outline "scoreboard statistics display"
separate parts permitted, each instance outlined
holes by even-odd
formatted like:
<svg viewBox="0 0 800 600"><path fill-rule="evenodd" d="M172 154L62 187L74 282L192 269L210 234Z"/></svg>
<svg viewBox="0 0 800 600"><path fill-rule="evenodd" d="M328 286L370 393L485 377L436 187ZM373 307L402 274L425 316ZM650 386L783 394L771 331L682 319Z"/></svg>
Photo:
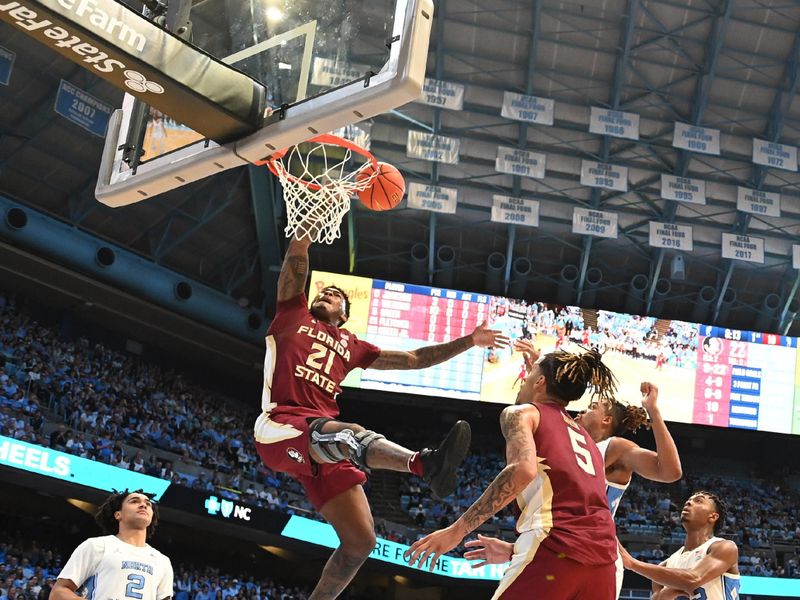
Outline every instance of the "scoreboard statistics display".
<svg viewBox="0 0 800 600"><path fill-rule="evenodd" d="M482 294L323 272L312 272L309 299L326 285L337 285L349 294L352 310L345 328L385 350L413 350L427 345L443 343L469 334L484 320L513 339L520 337L533 338L538 349L547 353L559 347L573 352L592 345L604 352L604 359L620 381L618 397L632 404L640 403L639 382L649 380L660 387L660 411L670 421L784 433L800 434L800 371L798 367L797 338L573 307L561 307ZM354 370L342 384L347 387L469 400L513 404L525 375L522 356L510 349L492 350L473 348L444 363L424 370ZM588 396L569 406L580 411L588 402Z"/></svg>

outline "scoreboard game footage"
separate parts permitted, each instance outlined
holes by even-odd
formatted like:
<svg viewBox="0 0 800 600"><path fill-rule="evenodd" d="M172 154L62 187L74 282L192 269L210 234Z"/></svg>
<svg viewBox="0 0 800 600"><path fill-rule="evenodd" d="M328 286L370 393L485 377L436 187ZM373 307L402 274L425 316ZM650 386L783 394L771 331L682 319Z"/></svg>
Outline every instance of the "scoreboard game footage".
<svg viewBox="0 0 800 600"><path fill-rule="evenodd" d="M492 328L503 330L513 340L527 337L544 353L559 349L574 351L590 347L598 348L619 380L618 398L632 404L640 404L639 384L648 380L660 387L659 403L662 414L668 421L794 434L800 434L800 371L798 367L797 338L575 307L569 307L454 290L316 271L311 274L310 298L326 285L337 285L349 294L352 309L346 329L386 350L412 350L425 345L447 342L470 333L485 319ZM478 401L512 404L525 376L523 356L512 349L472 349L440 365L419 371L354 370L342 385L358 388ZM588 395L569 406L577 411L587 405Z"/></svg>

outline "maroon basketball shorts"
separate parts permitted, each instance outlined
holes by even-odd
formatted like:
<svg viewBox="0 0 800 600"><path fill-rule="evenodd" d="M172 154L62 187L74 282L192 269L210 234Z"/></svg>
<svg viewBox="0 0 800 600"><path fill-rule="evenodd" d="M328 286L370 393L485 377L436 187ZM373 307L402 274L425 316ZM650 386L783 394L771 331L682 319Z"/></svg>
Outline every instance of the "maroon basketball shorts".
<svg viewBox="0 0 800 600"><path fill-rule="evenodd" d="M530 531L520 535L515 545L511 564L504 575L492 600L616 600L616 571L614 562L602 565L585 565L559 554L541 545L542 536Z"/></svg>
<svg viewBox="0 0 800 600"><path fill-rule="evenodd" d="M365 474L348 461L320 464L313 463L309 454L310 431L309 422L318 418L282 414L273 416L263 412L256 421L254 432L257 451L264 464L273 471L286 473L300 482L313 506L319 510L330 500L354 486L364 484L367 479Z"/></svg>

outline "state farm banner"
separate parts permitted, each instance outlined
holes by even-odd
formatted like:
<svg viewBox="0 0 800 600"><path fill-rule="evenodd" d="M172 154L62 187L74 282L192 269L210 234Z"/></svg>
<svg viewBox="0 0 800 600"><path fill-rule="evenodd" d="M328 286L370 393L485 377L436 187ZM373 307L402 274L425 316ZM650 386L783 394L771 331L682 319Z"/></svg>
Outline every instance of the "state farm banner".
<svg viewBox="0 0 800 600"><path fill-rule="evenodd" d="M429 78L425 78L422 93L416 101L421 103L440 108L452 110L462 110L464 98L464 86L460 84Z"/></svg>
<svg viewBox="0 0 800 600"><path fill-rule="evenodd" d="M638 114L596 107L591 107L589 131L594 133L635 140L639 140L639 124L640 118Z"/></svg>
<svg viewBox="0 0 800 600"><path fill-rule="evenodd" d="M627 167L593 161L582 160L581 165L581 184L590 187L596 187L625 192L628 188L628 169Z"/></svg>
<svg viewBox="0 0 800 600"><path fill-rule="evenodd" d="M798 171L797 147L758 139L753 139L753 154L752 159L754 163L771 167L792 171Z"/></svg>
<svg viewBox="0 0 800 600"><path fill-rule="evenodd" d="M449 164L458 164L459 160L460 139L413 130L409 130L407 137L407 157Z"/></svg>
<svg viewBox="0 0 800 600"><path fill-rule="evenodd" d="M498 148L495 166L495 170L499 172L509 174L541 179L545 177L546 155L541 153L524 150L508 147L500 146Z"/></svg>
<svg viewBox="0 0 800 600"><path fill-rule="evenodd" d="M706 205L706 184L704 180L677 176L673 175L661 174L661 198L666 199L689 203Z"/></svg>
<svg viewBox="0 0 800 600"><path fill-rule="evenodd" d="M112 0L70 1L64 0L0 0L0 19L10 24L14 30L24 33L120 89L219 143L228 142L254 132L261 126L265 105L266 91L263 85L159 27L123 4Z"/></svg>
<svg viewBox="0 0 800 600"><path fill-rule="evenodd" d="M442 213L451 214L455 213L457 208L457 189L429 184L423 184L415 182L411 182L408 188L407 207Z"/></svg>
<svg viewBox="0 0 800 600"><path fill-rule="evenodd" d="M676 122L674 128L673 147L707 154L716 155L720 155L720 131L715 129L701 127L679 122Z"/></svg>
<svg viewBox="0 0 800 600"><path fill-rule="evenodd" d="M511 92L505 91L501 112L501 116L515 120L545 125L552 126L554 122L554 100Z"/></svg>

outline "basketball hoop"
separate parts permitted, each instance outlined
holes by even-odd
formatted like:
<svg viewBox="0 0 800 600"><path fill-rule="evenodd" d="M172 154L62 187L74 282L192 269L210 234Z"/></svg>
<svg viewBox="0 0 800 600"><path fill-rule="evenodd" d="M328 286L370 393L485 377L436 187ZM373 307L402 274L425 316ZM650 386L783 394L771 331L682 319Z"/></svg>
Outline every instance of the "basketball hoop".
<svg viewBox="0 0 800 600"><path fill-rule="evenodd" d="M307 238L314 242L331 243L340 236L341 221L350 208L350 197L371 186L378 172L376 159L370 152L352 142L331 134L323 134L311 138L302 144L281 150L256 164L266 164L274 175L278 177L282 186L287 210L287 224L284 231L288 237ZM347 172L347 163L356 155L364 161L357 169ZM370 175L358 177L359 173L371 164Z"/></svg>

